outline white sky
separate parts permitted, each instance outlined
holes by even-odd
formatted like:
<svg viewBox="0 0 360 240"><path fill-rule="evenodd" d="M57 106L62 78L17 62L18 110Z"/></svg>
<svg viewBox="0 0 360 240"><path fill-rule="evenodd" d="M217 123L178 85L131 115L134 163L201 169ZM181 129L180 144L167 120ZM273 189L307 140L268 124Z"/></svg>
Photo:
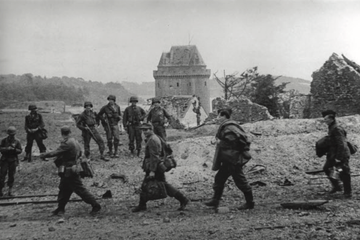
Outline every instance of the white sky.
<svg viewBox="0 0 360 240"><path fill-rule="evenodd" d="M26 73L48 77L57 76L80 77L86 80L109 82L133 81L138 82L154 81L153 72L157 67L162 52L168 52L173 45L187 45L191 39L190 44L196 45L209 69L221 77L224 70L228 73L241 72L257 65L259 73L295 77L311 80L311 74L322 66L332 53L343 54L360 65L360 1L290 0L238 0L234 1L188 0L153 0L108 1L104 0L30 0L26 1L12 0L0 0L0 74L15 74L20 75Z"/></svg>

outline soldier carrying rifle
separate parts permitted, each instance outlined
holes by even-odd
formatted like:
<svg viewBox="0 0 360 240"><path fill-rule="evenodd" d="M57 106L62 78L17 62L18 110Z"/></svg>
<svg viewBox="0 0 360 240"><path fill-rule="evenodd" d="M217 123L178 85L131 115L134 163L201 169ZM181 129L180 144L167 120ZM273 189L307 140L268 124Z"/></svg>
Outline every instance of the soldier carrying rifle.
<svg viewBox="0 0 360 240"><path fill-rule="evenodd" d="M85 112L84 110L78 117L76 122L76 126L81 130L82 130L82 135L84 143L84 152L86 158L90 158L90 141L92 137L97 144L98 144L100 153L100 159L104 160L105 161L109 161L109 159L105 158L104 153L105 149L105 145L104 142L96 128L99 124L99 122L97 119L97 113L92 110L93 106L92 103L88 101L84 103Z"/></svg>
<svg viewBox="0 0 360 240"><path fill-rule="evenodd" d="M116 99L117 98L113 95L109 95L107 99L109 103L101 108L97 117L98 122L100 119L106 132L107 142L107 143L109 150L108 154L112 157L117 158L119 157L118 151L118 147L120 144L120 130L118 125L120 120L121 120L121 111L119 106L115 103ZM114 146L114 152L112 151Z"/></svg>
<svg viewBox="0 0 360 240"><path fill-rule="evenodd" d="M136 105L138 101L138 97L134 96L132 96L131 98L130 96L130 101L131 105L126 108L124 112L123 120L123 124L128 134L129 140L129 149L133 155L135 146L134 147L134 142L136 139L136 144L137 156L141 155L140 154L142 138L142 130L140 129L140 125L142 124L144 119L146 115L146 112L140 107Z"/></svg>

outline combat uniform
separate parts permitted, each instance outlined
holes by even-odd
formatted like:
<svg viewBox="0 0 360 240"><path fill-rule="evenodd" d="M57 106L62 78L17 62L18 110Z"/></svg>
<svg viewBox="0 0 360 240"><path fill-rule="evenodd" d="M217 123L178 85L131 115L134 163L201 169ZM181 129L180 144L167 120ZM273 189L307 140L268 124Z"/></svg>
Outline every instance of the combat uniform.
<svg viewBox="0 0 360 240"><path fill-rule="evenodd" d="M59 172L60 180L59 190L58 197L58 208L52 213L56 215L65 212L65 207L69 200L73 192L75 192L85 202L92 205L93 209L92 212L96 212L100 210L100 206L93 195L85 188L78 173L74 172L72 168L76 164L77 158L81 156L81 148L79 143L72 137L68 137L62 141L59 147L55 150L51 152L40 155L43 158L57 157L55 161L56 167L64 167L64 172Z"/></svg>
<svg viewBox="0 0 360 240"><path fill-rule="evenodd" d="M166 140L166 132L164 124L165 124L165 118L167 118L170 122L171 117L169 113L163 108L160 106L154 106L150 111L147 118L147 122L151 122L151 125L152 123L154 129L153 130L155 134Z"/></svg>
<svg viewBox="0 0 360 240"><path fill-rule="evenodd" d="M16 171L16 167L19 165L18 154L22 153L22 148L20 143L18 139L9 136L3 139L2 140L0 146L0 151L2 155L0 159L0 196L2 196L3 195L2 190L5 185L5 181L6 175L8 175L8 179L7 184L9 188L9 193L10 197L12 195L11 190L13 186L14 180L14 176Z"/></svg>
<svg viewBox="0 0 360 240"><path fill-rule="evenodd" d="M105 146L104 142L96 128L96 123L98 126L99 122L97 120L96 113L91 110L87 112L85 109L85 111L81 113L78 117L76 121L76 125L81 131L82 129L82 135L84 143L84 147L85 157L89 158L90 154L90 141L92 137L94 140L98 145L101 156L101 158L105 158L104 157L103 155L105 150ZM88 127L89 129L86 128Z"/></svg>
<svg viewBox="0 0 360 240"><path fill-rule="evenodd" d="M145 156L142 167L146 174L142 186L142 190L149 177L150 171L155 173L154 179L164 183L168 196L173 197L180 202L180 208L177 210L184 210L189 201L181 192L168 183L166 181L165 174L163 170L158 166L161 160L162 147L161 142L158 136L153 133L147 138L145 149ZM147 201L146 196L143 191L140 194L140 199L139 204L136 208L131 211L135 212L142 211L146 210L146 205Z"/></svg>
<svg viewBox="0 0 360 240"><path fill-rule="evenodd" d="M349 163L350 155L350 151L347 145L346 131L340 126L338 126L335 119L334 122L328 126L329 146L328 151L326 157L326 161L323 168L324 171L329 178L333 186L333 192L341 190L341 188L337 179L330 177L331 173L331 170L335 167L341 168L341 171L339 175L340 180L343 182L344 192L345 195L351 196L352 191L351 186L351 180Z"/></svg>
<svg viewBox="0 0 360 240"><path fill-rule="evenodd" d="M42 115L36 112L31 112L30 114L25 117L25 130L27 134L27 143L25 149L25 151L26 155L24 160L28 160L30 163L31 159L31 154L33 143L34 139L35 140L38 146L40 153L42 153L46 152L46 148L44 144L43 143L43 139L40 138L39 132L42 128L46 127L45 126ZM28 110L35 109L36 109L36 105L30 105ZM33 129L38 129L37 131L33 132L30 130L35 130Z"/></svg>
<svg viewBox="0 0 360 240"><path fill-rule="evenodd" d="M237 209L250 209L254 207L253 196L252 190L243 172L243 166L238 163L240 154L248 151L250 143L248 141L243 129L234 121L226 119L219 127L216 138L220 140L217 147L217 155L214 160L215 166L218 161L219 165L215 169L213 165L213 170L218 170L215 176L214 185L213 183L214 194L213 198L210 202L204 203L207 205L217 207L222 196L225 183L230 176L232 176L236 186L242 191L245 197L246 203Z"/></svg>
<svg viewBox="0 0 360 240"><path fill-rule="evenodd" d="M141 149L142 136L142 132L140 128L141 123L144 119L146 115L145 111L140 107L135 105L131 105L126 108L124 112L123 119L123 124L126 129L127 129L129 140L129 150L133 153L135 147L134 144L135 139L136 141L136 149L139 156L139 153Z"/></svg>
<svg viewBox="0 0 360 240"><path fill-rule="evenodd" d="M121 119L121 111L119 106L115 103L112 106L110 103L102 107L98 114L98 119L100 119L103 126L105 130L107 139L107 143L109 150L109 154L112 154L112 150L114 146L114 156L117 157L118 152L118 148L120 141L120 130L118 124ZM111 94L108 98L108 101L110 98ZM114 95L113 98L115 98Z"/></svg>

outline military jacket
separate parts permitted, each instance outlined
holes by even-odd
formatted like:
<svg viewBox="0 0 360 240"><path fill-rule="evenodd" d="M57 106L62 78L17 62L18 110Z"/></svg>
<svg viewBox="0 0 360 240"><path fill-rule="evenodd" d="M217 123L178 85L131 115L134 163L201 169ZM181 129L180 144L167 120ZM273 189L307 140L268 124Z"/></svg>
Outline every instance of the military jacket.
<svg viewBox="0 0 360 240"><path fill-rule="evenodd" d="M336 121L335 121L329 126L328 130L329 142L329 150L327 154L327 159L335 160L336 159L341 161L342 160L348 159L350 156L350 151L347 145L347 134L345 130L340 126L338 126Z"/></svg>
<svg viewBox="0 0 360 240"><path fill-rule="evenodd" d="M140 107L131 105L132 106L129 106L125 109L123 117L123 124L124 126L133 125L139 125L141 120L142 121L143 121L146 115L145 111Z"/></svg>
<svg viewBox="0 0 360 240"><path fill-rule="evenodd" d="M89 127L92 127L96 125L94 124L99 124L99 121L97 120L97 116L96 112L90 111L88 113L85 111L78 116L78 117L76 121L76 125L79 129L84 130L86 125Z"/></svg>
<svg viewBox="0 0 360 240"><path fill-rule="evenodd" d="M59 166L64 165L62 166L69 167L75 165L76 163L77 158L81 156L82 153L80 144L78 142L75 138L71 137L70 137L62 141L61 141L61 142L59 147L55 150L44 154L45 159L46 158L53 157L57 157L55 161L55 165Z"/></svg>
<svg viewBox="0 0 360 240"><path fill-rule="evenodd" d="M14 162L14 161L18 163L18 153L19 155L22 151L22 148L19 140L15 138L16 139L11 139L8 137L7 137L1 140L0 148L0 151L2 155L0 161ZM11 148L9 151L8 147L12 147Z"/></svg>
<svg viewBox="0 0 360 240"><path fill-rule="evenodd" d="M98 115L98 119L102 121L102 122L109 123L109 125L113 126L118 124L118 123L121 119L121 110L119 106L115 103L114 104L112 107L109 103L101 108Z"/></svg>
<svg viewBox="0 0 360 240"><path fill-rule="evenodd" d="M37 113L33 114L31 113L25 117L25 128L26 132L29 132L29 129L44 128L45 124L44 125L43 119L41 114Z"/></svg>
<svg viewBox="0 0 360 240"><path fill-rule="evenodd" d="M150 171L155 172L161 160L162 148L161 141L157 135L156 134L152 134L151 136L147 138L147 140L145 148L145 157L143 163L143 169L146 173Z"/></svg>
<svg viewBox="0 0 360 240"><path fill-rule="evenodd" d="M165 123L165 119L166 117L169 121L171 117L169 113L163 108L159 106L152 108L149 113L147 119L148 123L150 121L151 123L156 124L162 125Z"/></svg>

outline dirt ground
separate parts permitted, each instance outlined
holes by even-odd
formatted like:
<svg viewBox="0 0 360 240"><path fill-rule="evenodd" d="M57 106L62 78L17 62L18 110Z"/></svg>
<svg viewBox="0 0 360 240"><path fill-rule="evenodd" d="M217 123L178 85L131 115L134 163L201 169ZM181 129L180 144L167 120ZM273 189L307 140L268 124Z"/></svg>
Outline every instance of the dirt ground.
<svg viewBox="0 0 360 240"><path fill-rule="evenodd" d="M319 119L283 120L279 119L243 125L252 141L251 152L253 158L246 166L244 170L253 188L256 205L254 210L239 211L235 208L245 201L242 194L229 178L218 213L204 206L203 202L212 197L212 185L215 172L210 170L215 147L211 144L217 125L205 126L189 132L168 129L168 135L179 167L167 173L167 180L186 194L192 200L186 210L181 212L176 210L179 203L173 198L148 202L148 211L132 214L131 209L137 205L139 188L144 174L140 168L141 157L132 156L128 150L126 134L121 135L122 141L120 158L106 162L98 160L99 155L96 144L92 142L92 161L96 174L93 179L85 178L84 183L94 195L100 198L107 190L111 190L113 197L109 199L100 199L102 210L97 216L89 216L92 207L83 202L71 202L67 205L65 215L61 217L51 216L51 211L56 208L56 204L20 204L8 206L0 206L0 239L176 239L360 239L359 177L355 176L359 173L359 153L351 157L353 195L352 199L344 199L341 192L330 196L327 192L330 188L328 181L323 175L309 176L304 171L321 168L326 158L316 158L314 146L316 141L326 134L326 127ZM16 175L14 189L15 195L57 194L59 180L53 160L45 162L36 157L32 163L21 162L22 168ZM60 126L65 124L70 125L76 138L81 142L80 131L76 129L69 114L44 114L45 122L49 132L49 139L44 141L49 150L55 149L60 141ZM0 114L1 137L6 137L5 129L13 123L19 130L17 136L25 148L25 136L23 132L23 114ZM347 129L349 141L360 143L360 115L338 118L339 123ZM296 200L319 200L322 199L330 201L314 210L294 210L284 208L279 204ZM1 199L0 203L32 201L56 200L56 196L34 198L17 198L9 200ZM126 175L128 182L110 178L113 173ZM295 185L281 186L286 179ZM33 156L38 155L38 150L35 146ZM249 132L261 133L258 137ZM105 137L103 130L99 128L101 135ZM79 199L74 193L72 199ZM252 170L264 170L255 173Z"/></svg>

